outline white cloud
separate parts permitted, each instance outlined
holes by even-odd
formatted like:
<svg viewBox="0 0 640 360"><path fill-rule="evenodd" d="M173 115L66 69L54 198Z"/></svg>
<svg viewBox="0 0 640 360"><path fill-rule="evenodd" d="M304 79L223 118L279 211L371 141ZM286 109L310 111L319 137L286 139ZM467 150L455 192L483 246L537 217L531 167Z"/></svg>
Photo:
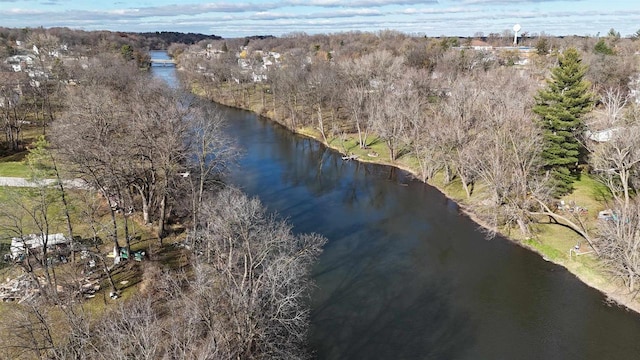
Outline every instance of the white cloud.
<svg viewBox="0 0 640 360"><path fill-rule="evenodd" d="M342 9L340 10L336 10L329 12L321 12L304 14L292 13L264 12L256 13L249 17L249 19L260 20L294 19L327 19L362 16L383 16L389 14L375 9Z"/></svg>
<svg viewBox="0 0 640 360"><path fill-rule="evenodd" d="M437 4L438 0L359 0L347 1L341 0L285 0L280 3L283 5L306 6L327 7L377 7L397 5L414 5Z"/></svg>
<svg viewBox="0 0 640 360"><path fill-rule="evenodd" d="M349 31L353 30L372 31L383 29L393 29L414 33L428 32L432 35L457 35L468 36L478 32L491 33L510 29L514 23L521 22L524 31L562 34L607 32L609 28L614 27L623 34L632 34L640 25L640 9L631 10L614 2L604 9L598 0L580 0L580 7L555 0L439 0L355 0L351 1L331 0L273 0L269 2L252 3L248 0L237 2L216 2L180 4L149 6L142 6L135 0L115 5L109 10L84 10L71 8L72 1L46 0L23 1L13 0L0 0L0 11L3 15L3 25L12 27L65 26L75 28L131 31L174 30L212 33L228 37L256 34L279 34L301 31L312 33ZM35 7L44 1L52 5Z"/></svg>
<svg viewBox="0 0 640 360"><path fill-rule="evenodd" d="M411 8L403 9L397 13L409 15L428 14L445 14L466 13L470 13L483 11L479 8L457 7L452 8L446 8L442 9L430 8Z"/></svg>
<svg viewBox="0 0 640 360"><path fill-rule="evenodd" d="M478 4L485 5L516 5L516 6L529 3L537 4L542 3L561 2L565 2L569 1L572 2L576 2L587 1L585 0L464 0L462 4L474 5Z"/></svg>

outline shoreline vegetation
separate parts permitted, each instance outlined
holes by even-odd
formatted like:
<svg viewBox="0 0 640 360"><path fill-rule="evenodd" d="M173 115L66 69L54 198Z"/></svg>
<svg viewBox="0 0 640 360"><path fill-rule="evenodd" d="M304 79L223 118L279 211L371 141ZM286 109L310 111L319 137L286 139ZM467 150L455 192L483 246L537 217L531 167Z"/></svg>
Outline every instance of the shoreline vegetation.
<svg viewBox="0 0 640 360"><path fill-rule="evenodd" d="M535 234L532 238L526 239L512 229L504 228L493 229L474 212L465 197L465 193L458 178L448 183L444 182L442 170L423 183L435 188L459 206L461 213L473 220L481 230L499 235L515 244L523 247L538 254L545 260L563 267L585 284L601 292L605 297L605 305L617 305L640 314L640 303L635 293L630 292L619 280L612 278L599 260L593 256L586 242L575 232L566 225L549 220L545 221L541 220L534 226ZM272 111L266 111L260 104L269 102L262 98L252 99L252 95L258 97L258 91L242 95L243 102L234 97L224 96L224 92L231 93L238 90L230 88L206 91L196 82L191 81L188 85L191 89L192 93L228 107L249 111L287 129L297 135L310 138L339 153L359 161L394 167L409 173L417 180L422 181L415 160L409 155L402 156L391 162L387 157L388 151L383 143L377 136L370 134L367 138L368 147L362 149L358 147L358 133L344 134L333 137L324 137L319 130L311 126L291 128L285 119L279 117ZM594 218L603 207L594 197L592 192L602 186L584 173L576 184L573 192L564 198L567 203L574 204L589 205L582 209Z"/></svg>

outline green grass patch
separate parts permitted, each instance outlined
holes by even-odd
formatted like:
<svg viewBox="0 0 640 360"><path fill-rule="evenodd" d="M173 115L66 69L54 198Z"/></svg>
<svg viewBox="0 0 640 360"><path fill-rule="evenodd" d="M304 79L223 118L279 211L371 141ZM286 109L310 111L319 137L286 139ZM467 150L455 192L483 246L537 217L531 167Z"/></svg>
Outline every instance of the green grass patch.
<svg viewBox="0 0 640 360"><path fill-rule="evenodd" d="M26 158L29 153L28 149L41 133L41 128L34 127L30 127L23 130L22 135L22 143L24 144L24 148L19 150L11 150L3 147L0 151L0 177L19 177L28 178L32 176L32 172L26 162Z"/></svg>
<svg viewBox="0 0 640 360"><path fill-rule="evenodd" d="M574 191L561 199L567 204L573 204L587 209L591 215L597 215L597 212L606 208L608 203L612 198L612 197L607 187L588 174L582 174L577 182L574 183Z"/></svg>
<svg viewBox="0 0 640 360"><path fill-rule="evenodd" d="M25 158L28 153L27 149L22 151L13 153L0 157L0 177L27 177L31 176L31 171L29 167L25 162Z"/></svg>
<svg viewBox="0 0 640 360"><path fill-rule="evenodd" d="M310 127L302 127L297 130L299 134L309 137L314 138L321 139L321 135L319 131L317 129Z"/></svg>
<svg viewBox="0 0 640 360"><path fill-rule="evenodd" d="M0 161L0 177L18 177L29 178L32 172L30 168L22 161L18 162L9 161L11 162Z"/></svg>
<svg viewBox="0 0 640 360"><path fill-rule="evenodd" d="M545 222L533 225L532 230L535 235L534 239L523 240L524 244L528 245L539 252L544 256L555 262L564 263L569 257L569 250L573 248L576 244L581 244L581 251L588 251L589 246L576 232L565 226L559 224L549 223L544 219Z"/></svg>
<svg viewBox="0 0 640 360"><path fill-rule="evenodd" d="M545 257L554 262L560 263L564 263L567 258L567 254L564 253L557 248L548 243L544 241L540 241L537 239L530 239L522 242L526 245L534 249L540 253Z"/></svg>
<svg viewBox="0 0 640 360"><path fill-rule="evenodd" d="M416 157L409 154L410 155L405 155L400 158L399 160L402 164L411 169L415 169L415 174L420 174L420 165L417 158Z"/></svg>
<svg viewBox="0 0 640 360"><path fill-rule="evenodd" d="M428 183L444 192L448 197L456 201L463 202L467 201L466 194L461 184L461 180L457 177L445 184L445 173L441 170L436 173L432 178L428 180ZM478 187L476 184L474 191L474 195L472 195L472 199L477 197L478 191Z"/></svg>
<svg viewBox="0 0 640 360"><path fill-rule="evenodd" d="M466 200L466 193L462 185L462 181L459 177L455 177L454 179L444 186L444 188L448 196L456 200Z"/></svg>
<svg viewBox="0 0 640 360"><path fill-rule="evenodd" d="M46 215L49 226L48 225L49 234L64 232L66 227L63 217L62 206L60 200L59 192L52 188L41 189L35 188L0 187L0 239L8 242L10 238L24 234L40 233L40 227L45 225L42 209L47 208Z"/></svg>

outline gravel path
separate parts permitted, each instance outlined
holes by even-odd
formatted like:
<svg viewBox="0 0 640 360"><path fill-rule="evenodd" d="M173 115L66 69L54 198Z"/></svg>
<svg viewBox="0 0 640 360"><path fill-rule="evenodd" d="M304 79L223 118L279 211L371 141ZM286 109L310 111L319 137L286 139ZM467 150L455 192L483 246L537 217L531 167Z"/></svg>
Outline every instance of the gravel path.
<svg viewBox="0 0 640 360"><path fill-rule="evenodd" d="M56 180L54 179L42 179L37 182L34 182L29 179L17 177L0 177L0 186L17 187L31 187L46 186L50 185L55 184ZM65 187L72 188L87 188L87 184L82 180L78 179L72 180L64 180Z"/></svg>

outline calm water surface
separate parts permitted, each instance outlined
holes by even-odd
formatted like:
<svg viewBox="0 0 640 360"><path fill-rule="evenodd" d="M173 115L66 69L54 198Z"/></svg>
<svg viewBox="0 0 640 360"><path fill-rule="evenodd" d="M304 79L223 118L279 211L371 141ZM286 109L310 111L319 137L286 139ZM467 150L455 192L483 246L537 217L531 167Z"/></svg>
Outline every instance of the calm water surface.
<svg viewBox="0 0 640 360"><path fill-rule="evenodd" d="M239 165L230 176L231 181L250 195L258 196L267 207L289 220L296 232L318 232L330 239L313 273L317 284L312 301L311 347L318 359L640 359L640 317L623 309L608 306L601 294L583 284L567 271L504 239L485 240L477 225L460 213L457 205L432 188L412 180L405 173L386 167L342 161L339 155L310 140L299 137L248 112L226 109L230 125L228 131L244 150ZM156 75L175 82L173 67L153 67Z"/></svg>

